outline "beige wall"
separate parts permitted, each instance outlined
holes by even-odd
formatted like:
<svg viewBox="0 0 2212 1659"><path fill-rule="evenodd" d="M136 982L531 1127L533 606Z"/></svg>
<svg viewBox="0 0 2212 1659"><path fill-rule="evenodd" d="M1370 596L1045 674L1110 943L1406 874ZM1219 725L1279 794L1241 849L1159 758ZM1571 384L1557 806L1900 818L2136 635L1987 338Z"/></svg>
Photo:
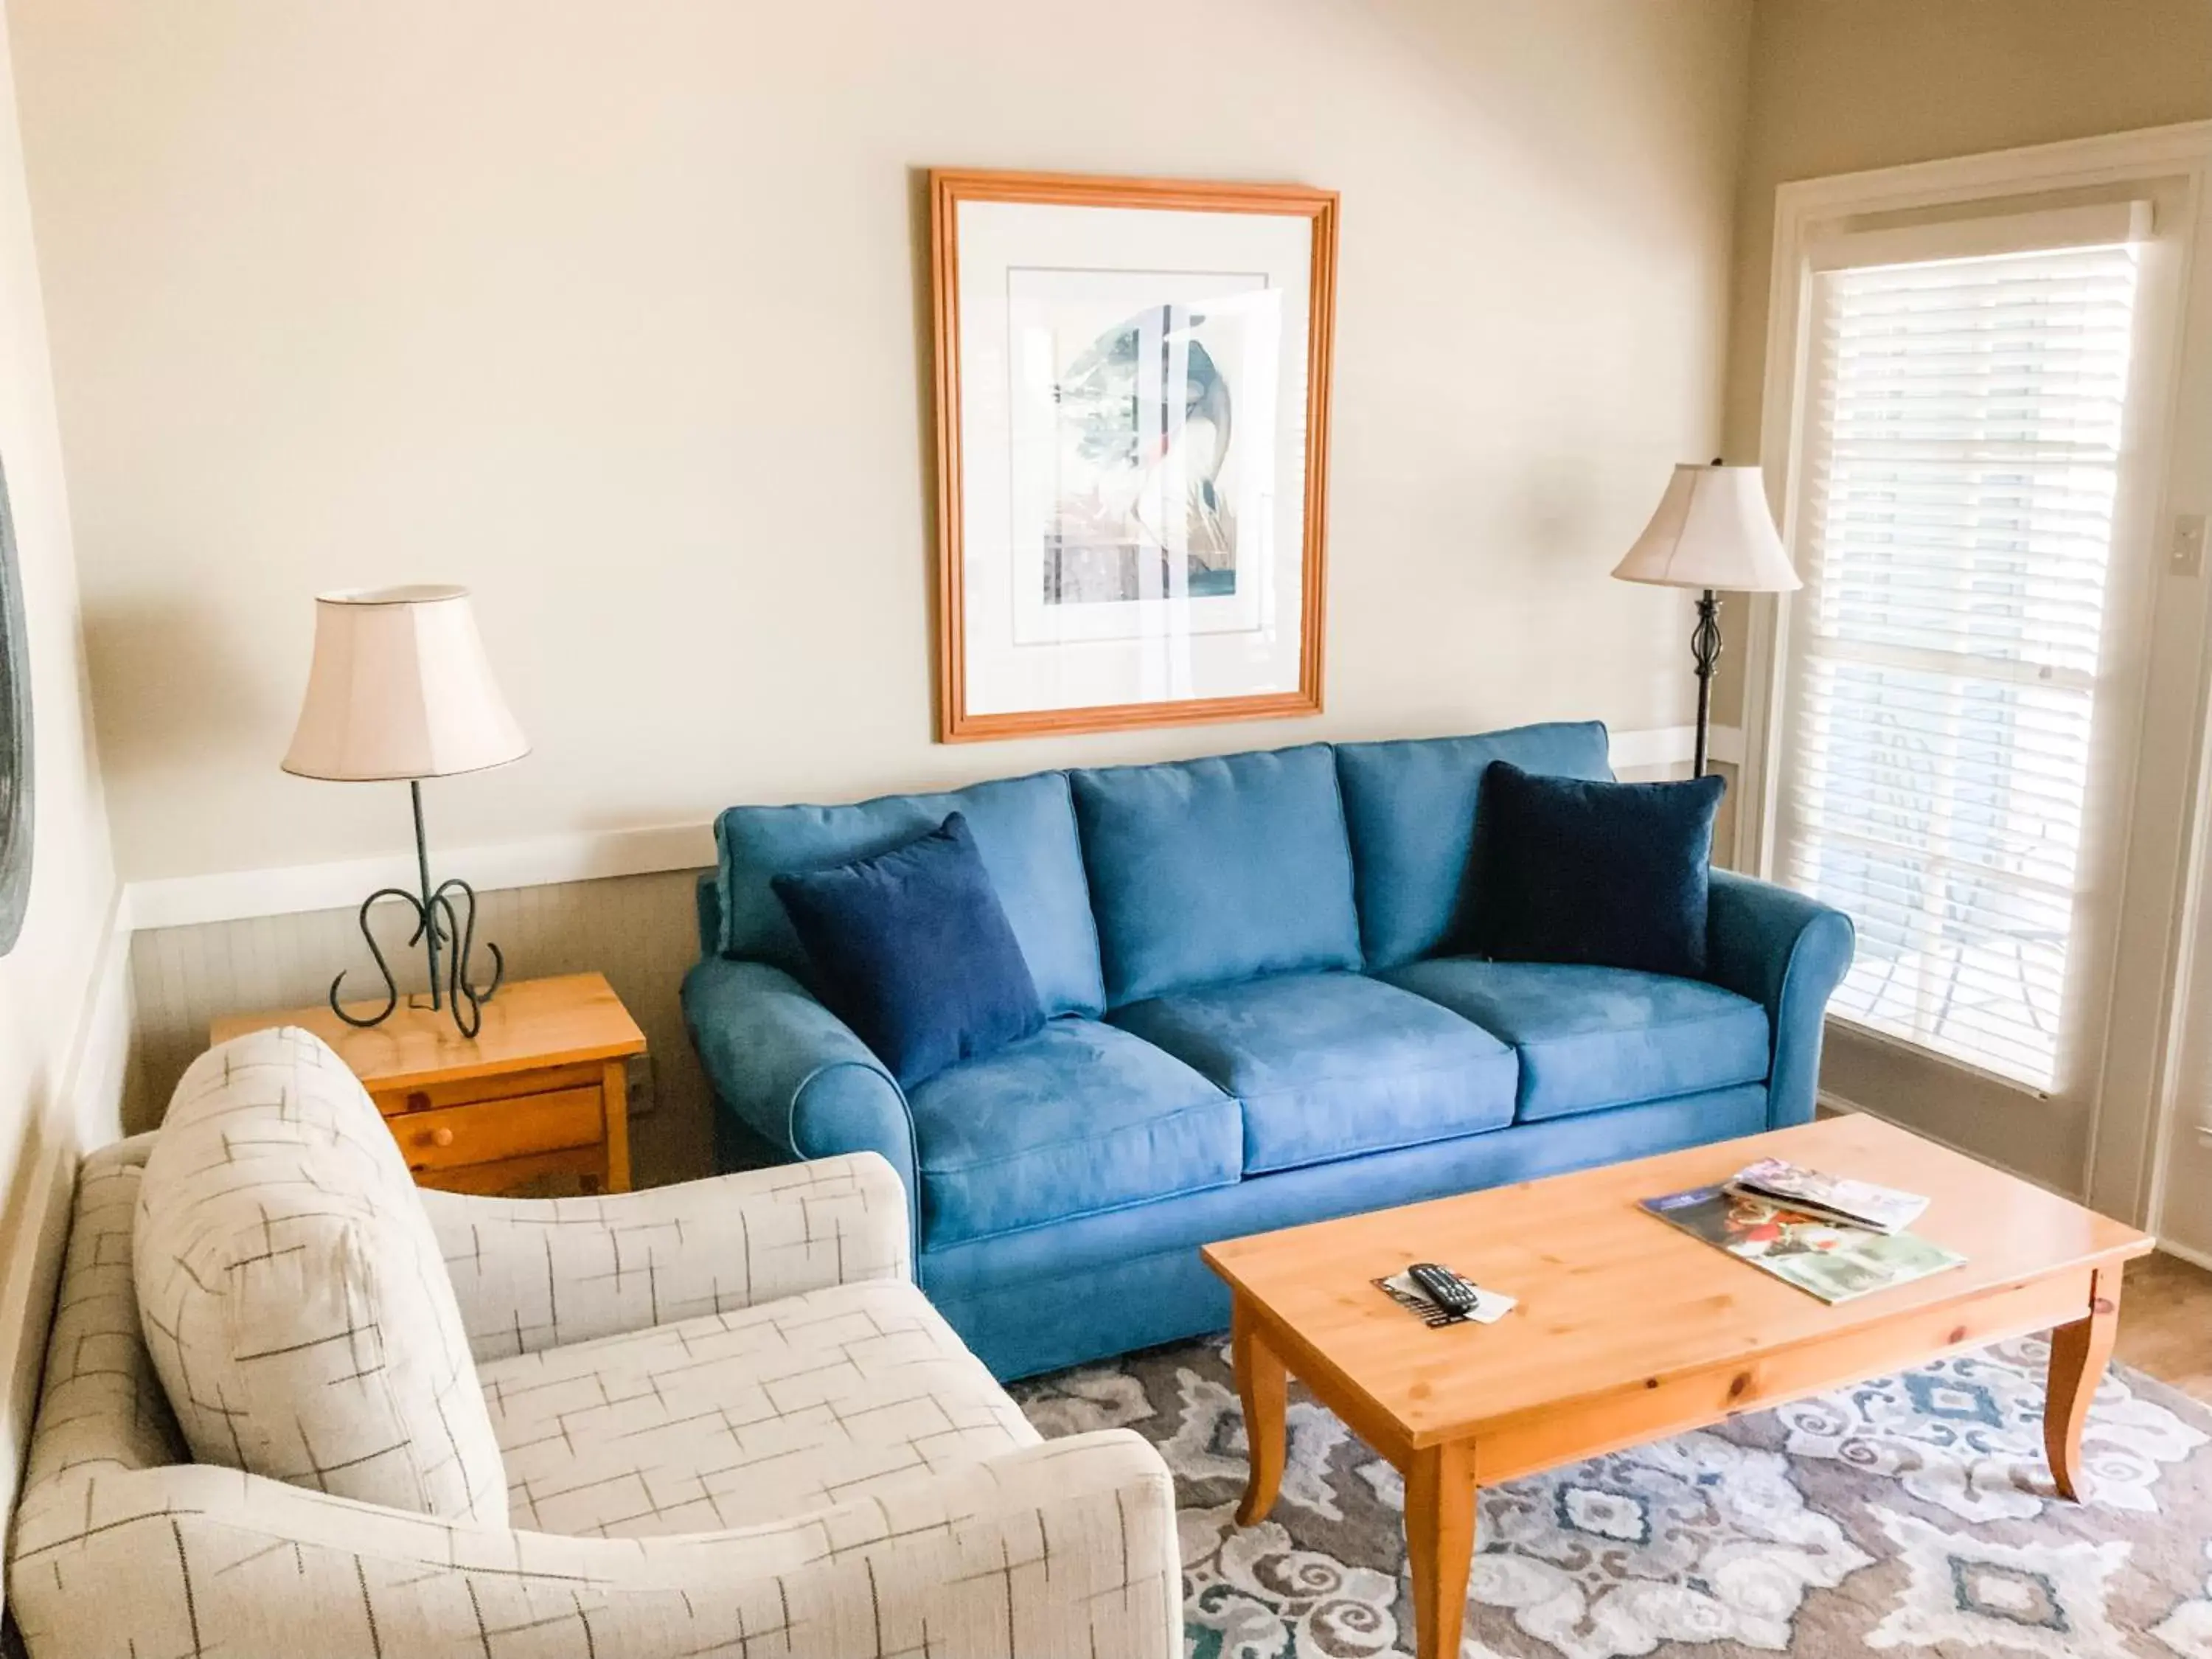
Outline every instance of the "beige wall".
<svg viewBox="0 0 2212 1659"><path fill-rule="evenodd" d="M1758 448L1776 186L1784 182L2212 117L2212 0L1756 0L1748 106L1739 186L1725 428L1730 456L1752 457Z"/></svg>
<svg viewBox="0 0 2212 1659"><path fill-rule="evenodd" d="M25 925L13 952L0 960L0 1420L9 1438L0 1458L0 1514L11 1509L52 1291L50 1277L66 1216L60 1193L74 1172L73 1149L112 1138L124 1019L119 984L100 972L115 884L89 720L68 510L5 28L0 26L0 453L14 512L29 642L35 755L33 884ZM117 994L106 1018L91 1018L103 976Z"/></svg>
<svg viewBox="0 0 2212 1659"><path fill-rule="evenodd" d="M404 796L291 780L276 770L303 679L317 589L422 577L466 581L535 755L514 769L430 787L433 838L449 848L610 826L700 822L732 800L841 796L1036 767L1590 714L1638 729L1689 718L1686 602L1606 580L1675 461L1714 441L1749 7L1710 0L1133 0L1106 10L1014 0L628 6L498 0L298 5L284 0L12 0L118 860L132 879L319 861L404 847ZM917 169L938 163L1310 180L1344 192L1325 719L984 747L933 744L928 400Z"/></svg>
<svg viewBox="0 0 2212 1659"><path fill-rule="evenodd" d="M1776 187L1785 182L2212 117L2212 0L1756 0L1736 219L1724 425L1729 459L1758 459ZM1733 605L1715 717L1733 724L1741 717L1741 602Z"/></svg>
<svg viewBox="0 0 2212 1659"><path fill-rule="evenodd" d="M1783 182L2212 117L2212 2L2186 0L1757 0L1738 210L1725 425L1730 458L1749 459L1758 452L1776 186ZM2084 1115L2051 1105L1994 1115L1942 1100L1915 1101L1905 1079L1920 1073L1884 1045L1832 1032L1822 1085L1838 1097L1887 1113L2058 1187L2077 1190L2084 1179L2090 1127ZM1741 680L1731 672L1717 701L1723 720L1740 719ZM1732 619L1726 665L1741 670L1741 614Z"/></svg>

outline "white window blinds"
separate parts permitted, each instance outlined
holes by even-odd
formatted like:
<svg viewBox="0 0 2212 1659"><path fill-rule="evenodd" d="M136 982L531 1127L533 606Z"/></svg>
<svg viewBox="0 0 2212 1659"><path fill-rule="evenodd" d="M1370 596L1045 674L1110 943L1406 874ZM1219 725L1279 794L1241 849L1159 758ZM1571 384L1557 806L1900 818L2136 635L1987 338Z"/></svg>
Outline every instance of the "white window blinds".
<svg viewBox="0 0 2212 1659"><path fill-rule="evenodd" d="M1808 588L1793 607L1786 737L1781 755L1777 848L1782 878L1848 911L1858 927L1857 953L1833 1011L1872 1029L2040 1090L2054 1087L2075 905L2136 288L2136 255L2125 243L1825 271L1814 278L1796 553Z"/></svg>

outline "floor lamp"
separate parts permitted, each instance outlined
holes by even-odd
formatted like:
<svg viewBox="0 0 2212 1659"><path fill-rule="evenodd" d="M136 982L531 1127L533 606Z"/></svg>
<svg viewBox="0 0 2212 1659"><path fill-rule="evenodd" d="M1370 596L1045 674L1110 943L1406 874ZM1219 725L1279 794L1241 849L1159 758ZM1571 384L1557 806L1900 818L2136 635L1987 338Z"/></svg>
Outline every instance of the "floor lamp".
<svg viewBox="0 0 2212 1659"><path fill-rule="evenodd" d="M1802 586L1772 524L1759 466L1728 466L1717 459L1709 466L1679 464L1648 526L1612 574L1617 580L1698 590L1697 622L1691 640L1698 689L1693 776L1704 776L1707 769L1711 681L1721 649L1718 593L1786 592Z"/></svg>

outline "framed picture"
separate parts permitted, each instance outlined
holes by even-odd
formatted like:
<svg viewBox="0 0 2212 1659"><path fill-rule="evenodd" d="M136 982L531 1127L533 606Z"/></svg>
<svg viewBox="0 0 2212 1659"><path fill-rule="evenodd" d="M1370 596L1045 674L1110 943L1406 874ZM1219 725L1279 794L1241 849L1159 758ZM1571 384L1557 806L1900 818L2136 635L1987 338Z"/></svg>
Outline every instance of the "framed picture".
<svg viewBox="0 0 2212 1659"><path fill-rule="evenodd" d="M1317 714L1322 708L1324 539L1337 196L1315 188L939 170L931 174L938 422L940 738L956 740Z"/></svg>
<svg viewBox="0 0 2212 1659"><path fill-rule="evenodd" d="M28 651L17 552L4 473L0 471L0 957L11 952L18 940L28 903L33 848L33 738Z"/></svg>

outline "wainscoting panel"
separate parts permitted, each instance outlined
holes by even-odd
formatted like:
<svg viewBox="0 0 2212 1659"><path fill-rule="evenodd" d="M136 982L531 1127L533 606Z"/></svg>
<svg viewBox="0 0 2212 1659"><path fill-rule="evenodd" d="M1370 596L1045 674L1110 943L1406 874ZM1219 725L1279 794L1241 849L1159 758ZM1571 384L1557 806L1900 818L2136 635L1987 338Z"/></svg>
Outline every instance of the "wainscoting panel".
<svg viewBox="0 0 2212 1659"><path fill-rule="evenodd" d="M682 977L697 957L692 870L655 867L712 848L705 826L679 827L503 848L465 849L442 856L444 866L475 879L481 896L477 939L498 943L515 978L597 969L606 974L646 1033L651 1048L645 1066L633 1068L634 1170L640 1184L665 1184L711 1170L710 1097L683 1029L678 995ZM378 983L352 908L297 908L380 882L412 880L398 860L133 884L126 909L137 923L130 942L130 976L137 1021L125 1090L125 1132L155 1127L181 1072L206 1046L210 1020L222 1013L309 1006L325 997L332 975L346 969L349 996L368 996ZM1638 780L1686 775L1692 732L1681 727L1613 734L1613 760L1620 777ZM384 906L379 935L406 992L423 989L421 953L407 949L397 905ZM1738 733L1715 728L1716 769L1735 784ZM1724 805L1716 834L1715 863L1731 864L1732 805ZM548 883L547 874L585 870L619 872Z"/></svg>
<svg viewBox="0 0 2212 1659"><path fill-rule="evenodd" d="M696 872L666 872L485 891L480 897L477 939L496 942L505 954L509 976L521 978L592 970L605 973L643 1030L650 1044L647 1064L632 1071L633 1160L639 1184L662 1184L710 1172L708 1093L683 1029L679 983L698 953L692 894ZM379 982L351 909L309 912L140 930L131 937L131 972L137 1024L125 1098L126 1129L154 1127L182 1070L206 1047L210 1020L222 1013L301 1006L322 1000L333 975L344 968L350 996L369 996ZM406 951L404 929L387 925L379 934L406 991L422 989L421 952Z"/></svg>

